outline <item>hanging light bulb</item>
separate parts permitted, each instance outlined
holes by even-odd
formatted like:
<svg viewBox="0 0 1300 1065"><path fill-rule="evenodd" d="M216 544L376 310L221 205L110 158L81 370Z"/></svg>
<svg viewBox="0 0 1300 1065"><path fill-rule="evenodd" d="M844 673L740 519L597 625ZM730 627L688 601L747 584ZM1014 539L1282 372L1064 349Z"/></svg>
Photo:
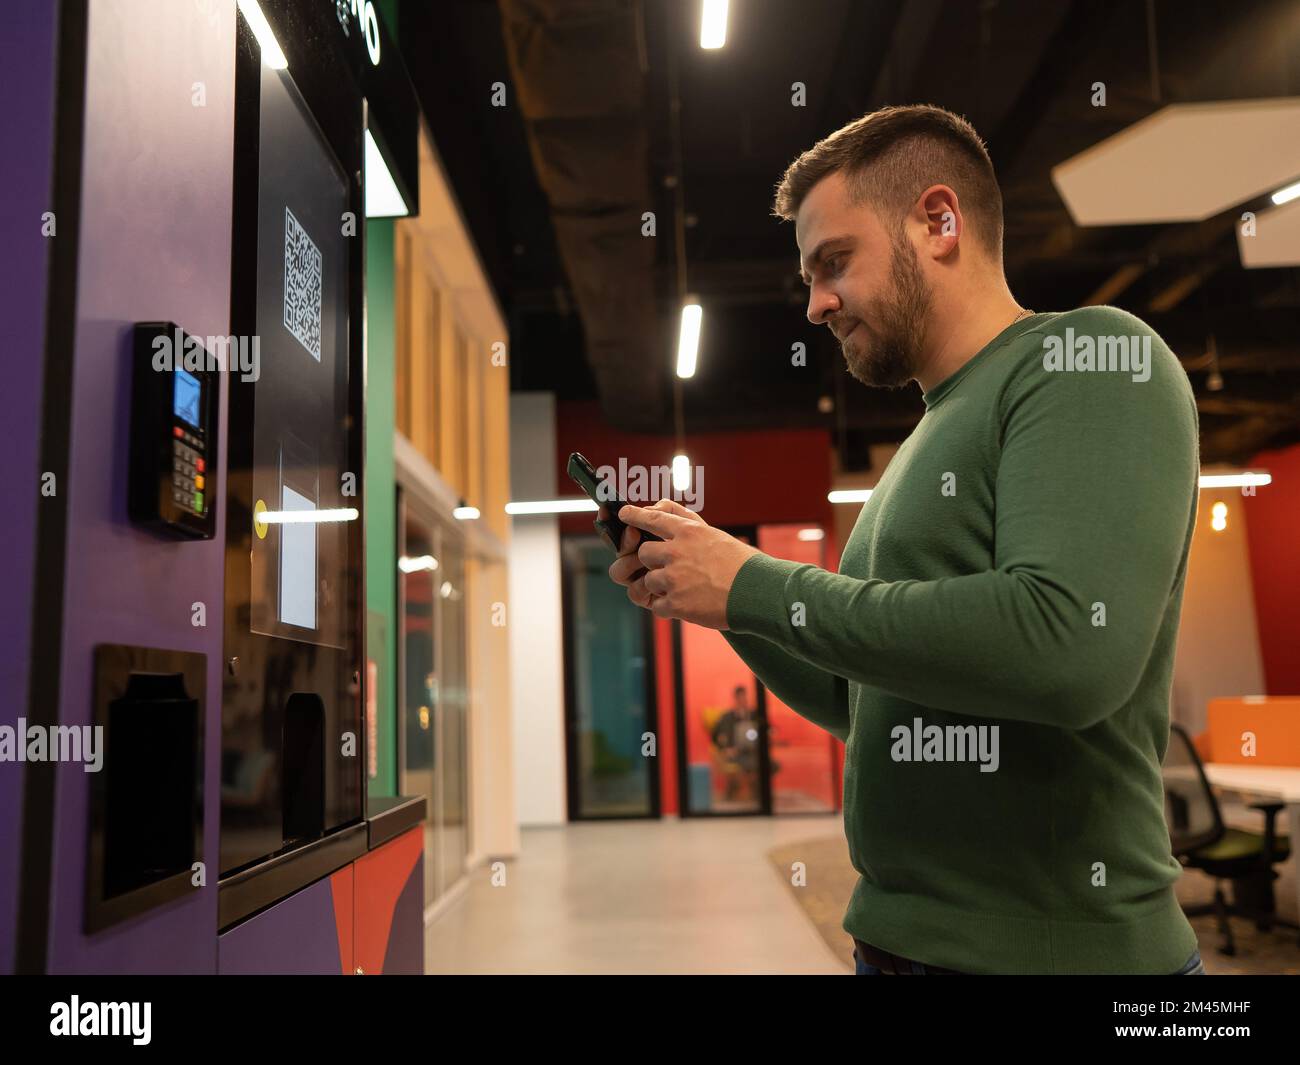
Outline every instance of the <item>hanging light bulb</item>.
<svg viewBox="0 0 1300 1065"><path fill-rule="evenodd" d="M1207 390L1213 392L1223 391L1224 385L1224 380L1219 370L1216 338L1212 333L1208 340L1208 347L1207 351L1210 361L1210 371L1207 377L1206 384Z"/></svg>

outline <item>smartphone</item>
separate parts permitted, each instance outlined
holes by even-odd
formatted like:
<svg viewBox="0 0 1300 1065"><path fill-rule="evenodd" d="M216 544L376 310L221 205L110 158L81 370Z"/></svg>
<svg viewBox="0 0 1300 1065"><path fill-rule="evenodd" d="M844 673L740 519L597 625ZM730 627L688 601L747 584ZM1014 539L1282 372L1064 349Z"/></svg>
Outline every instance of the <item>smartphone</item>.
<svg viewBox="0 0 1300 1065"><path fill-rule="evenodd" d="M587 496L599 505L604 506L609 517L603 521L599 517L593 522L597 531L615 553L619 553L626 524L618 520L618 513L626 502L619 499L604 499L599 493L600 479L591 463L581 453L573 452L569 457L567 468L568 475L579 485ZM639 530L642 541L662 541L661 537L643 530Z"/></svg>

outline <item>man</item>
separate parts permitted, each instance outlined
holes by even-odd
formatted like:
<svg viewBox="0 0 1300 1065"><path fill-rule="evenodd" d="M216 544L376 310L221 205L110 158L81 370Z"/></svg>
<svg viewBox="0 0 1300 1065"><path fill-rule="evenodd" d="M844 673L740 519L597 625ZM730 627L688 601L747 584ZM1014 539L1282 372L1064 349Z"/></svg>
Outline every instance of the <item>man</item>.
<svg viewBox="0 0 1300 1065"><path fill-rule="evenodd" d="M757 725L756 719L748 704L748 691L743 685L737 685L733 690L733 704L719 715L710 732L710 738L714 746L723 754L734 760L741 761L744 751L753 748Z"/></svg>
<svg viewBox="0 0 1300 1065"><path fill-rule="evenodd" d="M1176 358L1144 322L1111 307L1036 314L1016 304L1002 272L1002 199L985 146L967 121L935 107L878 110L823 139L789 166L776 192L776 214L794 222L811 321L833 330L852 374L869 387L920 386L926 410L863 506L836 573L764 555L669 501L621 511L623 521L664 538L642 544L633 528L609 573L654 614L717 628L778 698L846 742L843 820L858 883L844 919L863 973L1202 973L1195 937L1171 889L1179 874L1164 824L1160 767L1168 737L1168 705L1177 626L1198 489L1197 417L1191 388Z"/></svg>
<svg viewBox="0 0 1300 1065"><path fill-rule="evenodd" d="M748 705L748 691L742 684L733 688L733 705L719 716L710 733L710 739L724 761L734 766L736 771L726 776L724 798L732 801L743 791L752 802L758 792L758 718Z"/></svg>

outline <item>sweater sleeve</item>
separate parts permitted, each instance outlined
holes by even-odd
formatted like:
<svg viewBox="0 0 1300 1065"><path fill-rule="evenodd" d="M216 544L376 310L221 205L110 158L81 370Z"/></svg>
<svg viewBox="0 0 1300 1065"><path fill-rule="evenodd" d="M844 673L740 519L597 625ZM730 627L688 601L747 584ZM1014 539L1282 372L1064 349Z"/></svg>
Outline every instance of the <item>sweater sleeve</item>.
<svg viewBox="0 0 1300 1065"><path fill-rule="evenodd" d="M724 631L724 637L759 680L783 702L802 716L843 741L847 740L849 729L849 714L847 702L847 688L843 681L761 637Z"/></svg>
<svg viewBox="0 0 1300 1065"><path fill-rule="evenodd" d="M759 554L745 561L727 598L728 627L737 633L761 635L809 664L919 704L974 717L1010 719L1083 730L1122 708L1136 689L1172 597L1190 537L1198 472L1196 410L1186 375L1169 349L1139 319L1109 308L1086 318L1087 331L1151 334L1151 378L1140 381L1118 372L1049 372L1037 356L1026 358L1007 380L998 410L1001 450L996 476L994 566L986 571L932 580L861 579Z"/></svg>

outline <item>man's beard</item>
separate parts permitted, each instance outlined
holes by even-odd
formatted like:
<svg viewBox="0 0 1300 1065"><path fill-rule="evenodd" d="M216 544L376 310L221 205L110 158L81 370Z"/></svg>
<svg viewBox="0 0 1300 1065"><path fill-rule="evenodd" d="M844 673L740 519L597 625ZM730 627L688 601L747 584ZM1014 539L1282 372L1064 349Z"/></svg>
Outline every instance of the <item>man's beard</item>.
<svg viewBox="0 0 1300 1065"><path fill-rule="evenodd" d="M870 326L864 318L859 318L852 344L841 343L849 372L854 378L871 387L899 388L914 378L918 367L932 295L918 264L915 251L900 233L891 240L890 275L893 288L892 296L874 301L870 308L876 326Z"/></svg>

